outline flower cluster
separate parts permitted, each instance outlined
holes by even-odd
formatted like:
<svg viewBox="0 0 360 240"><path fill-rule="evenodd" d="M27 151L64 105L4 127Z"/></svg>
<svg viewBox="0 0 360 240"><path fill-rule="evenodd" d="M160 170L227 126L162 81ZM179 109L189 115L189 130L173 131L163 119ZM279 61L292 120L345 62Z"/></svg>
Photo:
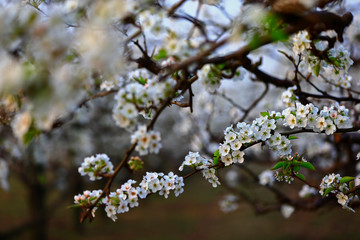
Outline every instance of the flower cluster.
<svg viewBox="0 0 360 240"><path fill-rule="evenodd" d="M25 135L29 130L31 127L32 122L33 120L31 115L30 112L26 111L22 112L17 113L13 121L12 122L12 129L14 133L15 137L16 136L20 143L23 143L25 139L24 140Z"/></svg>
<svg viewBox="0 0 360 240"><path fill-rule="evenodd" d="M236 210L237 208L238 210L239 204L237 203L238 201L238 197L236 195L230 194L229 195L225 195L220 201L219 204L220 208L224 213L228 213Z"/></svg>
<svg viewBox="0 0 360 240"><path fill-rule="evenodd" d="M332 173L333 174L326 175L322 180L320 185L320 189L319 193L324 197L328 196L329 192L335 195L337 199L339 204L345 209L347 209L354 212L354 210L348 206L350 202L354 197L354 195L352 194L346 194L344 193L350 189L350 188L354 186L354 181L351 181L355 178L351 177L341 177L340 174L336 174Z"/></svg>
<svg viewBox="0 0 360 240"><path fill-rule="evenodd" d="M185 161L183 162L179 168L179 172L183 170L184 166L188 166L192 168L197 170L201 170L204 177L206 179L211 183L213 187L217 187L220 183L218 178L216 175L216 171L213 167L214 165L212 161L208 159L203 157L197 152L189 152L189 154L185 157Z"/></svg>
<svg viewBox="0 0 360 240"><path fill-rule="evenodd" d="M225 142L222 144L220 144L219 151L220 157L221 155L221 161L226 165L224 166L228 166L234 163L243 163L244 161L244 152L241 152L240 149L243 143L247 143L251 141L247 136L246 134L249 134L248 130L250 129L248 127L245 123L244 125L238 124L237 127L238 127L240 131L238 132L234 131L234 130L231 125L231 127L226 128L224 133L225 135Z"/></svg>
<svg viewBox="0 0 360 240"><path fill-rule="evenodd" d="M200 43L198 39L196 31L190 40L184 32L174 31L173 26L177 24L176 19L172 18L167 18L167 12L154 7L150 7L145 9L138 14L138 18L142 28L143 33L147 36L148 41L157 44L161 43L161 47L156 51L157 53L154 57L156 60L161 59L167 56L176 56L176 58L181 59L184 57L188 56L196 49L197 51L200 47Z"/></svg>
<svg viewBox="0 0 360 240"><path fill-rule="evenodd" d="M332 173L333 174L327 175L322 179L320 186L320 190L319 192L322 196L326 197L328 195L328 191L324 191L327 189L333 189L329 192L336 193L336 190L339 186L341 178L340 174L336 174Z"/></svg>
<svg viewBox="0 0 360 240"><path fill-rule="evenodd" d="M287 89L287 90L282 93L281 97L281 101L286 104L287 107L289 107L293 105L298 99L298 96L295 95L294 92L297 88L298 87L294 86Z"/></svg>
<svg viewBox="0 0 360 240"><path fill-rule="evenodd" d="M74 196L74 203L75 205L80 207L84 207L84 208L93 206L92 211L92 216L95 217L95 212L97 208L98 207L93 205L100 202L98 200L102 194L102 190L95 190L91 191L87 190L82 193L84 194L79 194Z"/></svg>
<svg viewBox="0 0 360 240"><path fill-rule="evenodd" d="M147 129L145 125L140 125L137 130L131 137L131 142L132 144L136 142L137 142L137 144L135 150L137 150L138 151L140 155L144 155L148 154L148 152L157 154L162 146L160 133L155 131L151 131L147 132Z"/></svg>
<svg viewBox="0 0 360 240"><path fill-rule="evenodd" d="M291 176L286 174L280 173L277 171L275 173L275 179L280 182L283 181L289 184L290 184L294 181L294 177Z"/></svg>
<svg viewBox="0 0 360 240"><path fill-rule="evenodd" d="M336 128L344 128L351 127L350 119L348 115L350 111L343 106L340 106L337 102L329 108L325 106L320 112L318 108L311 104L303 105L297 102L295 107L288 108L282 112L282 117L285 126L289 126L290 128L299 127L303 128L308 127L312 128L316 132L320 132L324 131L328 135L333 134L336 130Z"/></svg>
<svg viewBox="0 0 360 240"><path fill-rule="evenodd" d="M148 10L143 11L138 15L139 19L140 22L143 28L155 35L158 35L164 32L166 29L164 26L163 21L166 16L166 12L164 11L160 11L153 8L149 8Z"/></svg>
<svg viewBox="0 0 360 240"><path fill-rule="evenodd" d="M111 90L115 88L115 86L114 82L108 81L103 81L100 86L100 90L110 91Z"/></svg>
<svg viewBox="0 0 360 240"><path fill-rule="evenodd" d="M311 41L307 31L300 31L292 38L293 46L293 50L296 55L306 53L307 51L307 50L311 49Z"/></svg>
<svg viewBox="0 0 360 240"><path fill-rule="evenodd" d="M120 88L118 92L115 96L116 103L113 109L113 117L117 125L128 130L133 130L137 122L137 117L140 113L145 119L151 119L153 114L153 108L167 98L173 91L173 87L176 82L171 77L165 80L160 82L146 70L136 70L129 73L126 79L130 82L124 87Z"/></svg>
<svg viewBox="0 0 360 240"><path fill-rule="evenodd" d="M243 144L248 144L252 142L261 141L266 142L270 149L281 156L291 154L292 150L292 145L290 139L276 131L278 124L282 123L283 126L289 127L292 129L295 127L302 128L311 127L315 133L324 131L327 135L333 134L337 128L346 128L351 126L348 109L336 103L330 107L324 107L321 111L311 103L304 105L298 102L292 107L287 108L281 112L265 112L261 113L262 116L256 119L250 124L243 122L239 122L237 125L237 131L231 126L224 131L225 139L224 143L220 144L219 151L221 157L221 161L227 166L237 162L241 164L244 160L244 153L240 151Z"/></svg>
<svg viewBox="0 0 360 240"><path fill-rule="evenodd" d="M137 171L142 169L144 164L144 162L139 158L141 157L136 156L135 157L131 157L129 161L127 162L129 166L129 168L133 171Z"/></svg>
<svg viewBox="0 0 360 240"><path fill-rule="evenodd" d="M147 172L143 179L137 187L133 185L137 182L131 179L130 179L114 192L111 192L109 195L102 199L102 203L106 205L105 210L108 217L115 221L117 218L117 214L128 212L129 208L133 208L138 206L139 198L143 199L147 197L148 194L157 193L167 198L171 190L174 191L175 196L177 196L183 192L183 178L176 175L171 172L167 175L161 173L151 172Z"/></svg>
<svg viewBox="0 0 360 240"><path fill-rule="evenodd" d="M290 140L286 137L282 135L276 131L266 142L270 149L275 152L279 155L282 156L291 154L292 150L292 145Z"/></svg>
<svg viewBox="0 0 360 240"><path fill-rule="evenodd" d="M290 184L294 179L295 176L300 179L305 180L305 177L301 174L299 172L301 168L306 168L311 170L315 170L315 167L303 157L297 153L296 152L293 156L289 155L281 157L281 160L271 169L275 170L278 169L282 169L280 172L279 170L275 172L275 179L278 181L284 181Z"/></svg>
<svg viewBox="0 0 360 240"><path fill-rule="evenodd" d="M321 74L333 85L337 87L350 88L351 86L351 81L352 77L348 74L348 70L353 63L353 61L350 57L350 52L346 50L343 46L328 49L328 41L317 41L314 45L315 49L312 47L310 38L307 31L302 31L293 36L293 51L297 54L301 54L302 59L307 66L302 65L303 69L307 67L309 72L313 72L317 76ZM321 57L321 58L313 53L315 50L323 53L327 57ZM327 34L331 34L331 32Z"/></svg>
<svg viewBox="0 0 360 240"><path fill-rule="evenodd" d="M95 190L91 191L87 190L82 193L84 194L79 194L74 196L74 203L79 206L81 207L85 207L90 206L96 203L98 198L101 196L102 192L102 190Z"/></svg>
<svg viewBox="0 0 360 240"><path fill-rule="evenodd" d="M220 86L222 77L221 72L221 71L218 67L214 65L206 64L202 69L198 71L198 76L200 81L209 92L215 92Z"/></svg>
<svg viewBox="0 0 360 240"><path fill-rule="evenodd" d="M95 156L87 157L84 160L78 170L81 175L82 176L89 175L91 181L97 180L102 178L105 174L113 174L113 165L110 160L108 156L105 154L96 154Z"/></svg>

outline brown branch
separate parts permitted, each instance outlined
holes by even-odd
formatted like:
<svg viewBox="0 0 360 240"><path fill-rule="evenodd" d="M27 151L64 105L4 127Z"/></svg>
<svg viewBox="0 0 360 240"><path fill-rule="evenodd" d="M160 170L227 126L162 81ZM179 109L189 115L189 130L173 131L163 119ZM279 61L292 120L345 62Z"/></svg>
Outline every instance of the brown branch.
<svg viewBox="0 0 360 240"><path fill-rule="evenodd" d="M228 97L223 93L221 94L216 94L216 95L221 97L227 101L232 105L239 109L240 110L244 112L247 110L245 109L241 106L235 102L229 97Z"/></svg>
<svg viewBox="0 0 360 240"><path fill-rule="evenodd" d="M119 163L114 171L114 172L107 182L104 188L103 189L102 193L99 198L95 201L93 205L87 208L83 208L83 210L81 213L80 220L81 224L88 216L91 222L93 218L91 214L93 208L95 207L102 197L109 194L109 191L112 183L115 177L124 165L131 154L134 150L137 144L137 142L131 145L131 146L126 152L126 153L120 163Z"/></svg>
<svg viewBox="0 0 360 240"><path fill-rule="evenodd" d="M183 103L178 102L174 101L169 102L174 105L176 105L183 108L190 107L191 106L190 103L191 102Z"/></svg>
<svg viewBox="0 0 360 240"><path fill-rule="evenodd" d="M76 109L67 114L66 116L62 117L59 118L54 121L50 129L49 130L45 130L42 132L47 133L48 133L55 129L62 127L63 125L72 120L75 115L76 111L86 105L86 103L94 99L104 97L118 91L119 90L115 89L113 90L107 91L96 94L83 100L78 104Z"/></svg>
<svg viewBox="0 0 360 240"><path fill-rule="evenodd" d="M293 172L292 174L292 178L293 177L299 180L309 186L318 190L320 190L320 187L314 185L303 179L299 177Z"/></svg>
<svg viewBox="0 0 360 240"><path fill-rule="evenodd" d="M242 117L239 121L242 122L244 121L252 109L254 109L255 106L264 98L267 93L269 89L268 85L269 84L265 83L265 88L261 95L249 106L249 108L244 111L244 115Z"/></svg>
<svg viewBox="0 0 360 240"><path fill-rule="evenodd" d="M301 133L325 133L325 131L317 132L316 132L312 129L306 129L304 128L302 129L291 131L281 133L281 135L289 136L290 135ZM337 133L345 133L352 132L360 130L360 126L355 126L351 128L344 128L338 129L334 132Z"/></svg>
<svg viewBox="0 0 360 240"><path fill-rule="evenodd" d="M190 111L192 114L193 110L193 96L194 96L191 85L190 83L189 88L189 99Z"/></svg>
<svg viewBox="0 0 360 240"><path fill-rule="evenodd" d="M176 10L180 7L181 7L181 5L187 0L180 0L180 1L174 4L168 11L168 16L172 16Z"/></svg>
<svg viewBox="0 0 360 240"><path fill-rule="evenodd" d="M359 190L360 190L360 185L359 185L343 193L346 195L353 193Z"/></svg>
<svg viewBox="0 0 360 240"><path fill-rule="evenodd" d="M321 91L323 95L309 93L307 92L300 91L296 93L298 94L297 95L307 98L309 97L313 98L324 99L329 99L334 100L340 102L348 101L356 103L360 103L360 99L358 99L351 97L337 97L329 94L323 91Z"/></svg>

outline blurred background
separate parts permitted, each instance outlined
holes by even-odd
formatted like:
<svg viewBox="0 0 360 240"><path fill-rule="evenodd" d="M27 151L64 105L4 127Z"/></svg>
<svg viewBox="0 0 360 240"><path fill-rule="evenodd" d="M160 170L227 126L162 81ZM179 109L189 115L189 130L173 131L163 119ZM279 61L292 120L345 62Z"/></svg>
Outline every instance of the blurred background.
<svg viewBox="0 0 360 240"><path fill-rule="evenodd" d="M279 212L273 212L263 215L255 215L251 208L245 204L241 204L236 211L226 214L220 210L218 202L221 188L214 189L203 179L196 175L191 184L185 185L185 192L176 198L171 194L168 200L154 194L145 200L141 201L139 207L132 209L127 213L119 215L118 219L115 223L105 215L104 211L98 210L93 222L79 223L79 212L66 207L72 204L70 197L62 198L58 205L48 212L51 216L47 221L48 226L47 233L48 239L119 239L123 238L130 239L249 239L358 239L360 235L359 225L360 221L358 214L347 212L340 208L329 208L313 212L295 211L289 219L285 219ZM24 224L30 220L29 215L30 210L26 201L28 193L20 183L15 181L9 181L12 187L9 193L0 193L0 221L1 239L8 239L2 234L6 233L15 237L12 239L31 239L33 226Z"/></svg>

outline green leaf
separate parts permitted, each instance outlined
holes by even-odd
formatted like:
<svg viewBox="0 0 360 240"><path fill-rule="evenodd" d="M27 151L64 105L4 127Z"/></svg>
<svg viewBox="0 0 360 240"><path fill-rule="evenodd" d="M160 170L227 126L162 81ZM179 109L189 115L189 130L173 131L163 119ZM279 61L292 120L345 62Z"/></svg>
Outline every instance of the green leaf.
<svg viewBox="0 0 360 240"><path fill-rule="evenodd" d="M218 164L219 158L219 149L218 149L214 152L213 161L214 165Z"/></svg>
<svg viewBox="0 0 360 240"><path fill-rule="evenodd" d="M260 113L262 117L266 117L266 116L270 117L270 116L269 112L262 112Z"/></svg>
<svg viewBox="0 0 360 240"><path fill-rule="evenodd" d="M354 181L350 181L349 184L349 188L351 189L355 187L355 185Z"/></svg>
<svg viewBox="0 0 360 240"><path fill-rule="evenodd" d="M226 66L228 64L224 63L219 64L217 65L219 69L223 70Z"/></svg>
<svg viewBox="0 0 360 240"><path fill-rule="evenodd" d="M294 172L298 172L300 170L300 166L294 166L293 169Z"/></svg>
<svg viewBox="0 0 360 240"><path fill-rule="evenodd" d="M278 29L276 30L275 30L271 32L270 33L271 39L274 41L286 41L288 39L288 35L283 31L279 29Z"/></svg>
<svg viewBox="0 0 360 240"><path fill-rule="evenodd" d="M292 164L286 161L284 161L283 165L283 169L284 171L289 169L289 168Z"/></svg>
<svg viewBox="0 0 360 240"><path fill-rule="evenodd" d="M297 177L305 181L306 179L304 175L300 174L296 174Z"/></svg>
<svg viewBox="0 0 360 240"><path fill-rule="evenodd" d="M298 137L294 136L289 136L288 138L289 140L298 139Z"/></svg>
<svg viewBox="0 0 360 240"><path fill-rule="evenodd" d="M43 186L46 182L46 178L45 174L39 174L37 177L38 180Z"/></svg>
<svg viewBox="0 0 360 240"><path fill-rule="evenodd" d="M17 95L14 95L15 100L18 108L21 109L22 104L22 100L20 96L21 95L15 94Z"/></svg>
<svg viewBox="0 0 360 240"><path fill-rule="evenodd" d="M301 162L299 165L302 167L312 170L315 170L315 167L309 162Z"/></svg>
<svg viewBox="0 0 360 240"><path fill-rule="evenodd" d="M159 50L158 54L153 57L155 61L156 60L160 60L166 58L167 58L167 54L166 50L162 48L162 49Z"/></svg>
<svg viewBox="0 0 360 240"><path fill-rule="evenodd" d="M271 170L275 170L283 167L284 165L284 161L281 161L277 163Z"/></svg>
<svg viewBox="0 0 360 240"><path fill-rule="evenodd" d="M142 83L140 84L145 85L146 84L146 80L142 77L140 76L138 79L139 83Z"/></svg>
<svg viewBox="0 0 360 240"><path fill-rule="evenodd" d="M336 67L340 67L341 65L341 60L336 59L336 60L333 61L333 63Z"/></svg>
<svg viewBox="0 0 360 240"><path fill-rule="evenodd" d="M350 181L356 178L348 176L346 176L344 177L342 177L341 181L340 179L340 184L342 184Z"/></svg>
<svg viewBox="0 0 360 240"><path fill-rule="evenodd" d="M76 204L71 205L67 206L68 210L70 208L79 208L80 206Z"/></svg>
<svg viewBox="0 0 360 240"><path fill-rule="evenodd" d="M31 140L35 137L39 136L41 132L32 125L29 129L27 133L23 136L23 141L25 145L26 145L31 142Z"/></svg>
<svg viewBox="0 0 360 240"><path fill-rule="evenodd" d="M261 44L262 40L261 39L260 33L256 32L255 33L252 37L252 38L249 43L249 49L252 50L258 48Z"/></svg>
<svg viewBox="0 0 360 240"><path fill-rule="evenodd" d="M325 189L323 196L323 198L327 196L331 191L335 189L335 187L330 187L332 188Z"/></svg>
<svg viewBox="0 0 360 240"><path fill-rule="evenodd" d="M315 76L317 76L318 78L320 71L320 64L318 64L314 67L314 71L313 69Z"/></svg>

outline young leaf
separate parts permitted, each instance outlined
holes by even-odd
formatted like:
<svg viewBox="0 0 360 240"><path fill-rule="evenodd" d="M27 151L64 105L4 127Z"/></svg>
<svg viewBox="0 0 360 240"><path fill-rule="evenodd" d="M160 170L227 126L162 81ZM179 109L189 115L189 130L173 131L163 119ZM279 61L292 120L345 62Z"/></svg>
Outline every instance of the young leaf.
<svg viewBox="0 0 360 240"><path fill-rule="evenodd" d="M340 184L342 184L350 181L356 178L348 176L346 176L344 177L342 177L341 181L340 179Z"/></svg>
<svg viewBox="0 0 360 240"><path fill-rule="evenodd" d="M305 181L306 179L304 175L300 174L296 174L297 177Z"/></svg>
<svg viewBox="0 0 360 240"><path fill-rule="evenodd" d="M153 57L155 61L156 60L160 60L163 59L167 57L167 53L165 49L164 50L163 48L159 50L158 54Z"/></svg>
<svg viewBox="0 0 360 240"><path fill-rule="evenodd" d="M71 205L67 206L68 210L70 208L79 208L80 206L76 204Z"/></svg>
<svg viewBox="0 0 360 240"><path fill-rule="evenodd" d="M284 41L288 39L288 35L283 31L279 29L278 29L276 30L275 30L271 32L270 31L270 35L273 41Z"/></svg>
<svg viewBox="0 0 360 240"><path fill-rule="evenodd" d="M227 64L225 63L221 63L223 64L218 64L218 68L222 70L226 67Z"/></svg>
<svg viewBox="0 0 360 240"><path fill-rule="evenodd" d="M301 161L300 166L311 170L315 170L315 167L309 162L302 162Z"/></svg>
<svg viewBox="0 0 360 240"><path fill-rule="evenodd" d="M262 112L260 113L262 117L266 117L266 116L270 117L270 116L269 112Z"/></svg>
<svg viewBox="0 0 360 240"><path fill-rule="evenodd" d="M261 42L261 38L260 33L256 32L255 33L249 43L249 49L251 50L255 49L260 46Z"/></svg>
<svg viewBox="0 0 360 240"><path fill-rule="evenodd" d="M314 72L315 76L317 76L318 78L320 71L320 64L317 64L314 68Z"/></svg>
<svg viewBox="0 0 360 240"><path fill-rule="evenodd" d="M298 139L298 137L294 136L289 136L288 138L289 140Z"/></svg>
<svg viewBox="0 0 360 240"><path fill-rule="evenodd" d="M294 172L298 172L300 170L300 166L294 166L293 169Z"/></svg>
<svg viewBox="0 0 360 240"><path fill-rule="evenodd" d="M214 152L213 161L214 165L218 164L219 156L219 149L218 149Z"/></svg>
<svg viewBox="0 0 360 240"><path fill-rule="evenodd" d="M146 83L146 80L142 77L141 76L138 78L138 82L143 85L147 84Z"/></svg>
<svg viewBox="0 0 360 240"><path fill-rule="evenodd" d="M283 167L284 166L284 162L282 161L278 162L272 169L273 170L275 170Z"/></svg>
<svg viewBox="0 0 360 240"><path fill-rule="evenodd" d="M327 196L331 191L335 189L336 188L333 187L325 189L324 193L323 194L323 198Z"/></svg>
<svg viewBox="0 0 360 240"><path fill-rule="evenodd" d="M29 129L28 132L27 131L23 137L23 141L25 145L29 144L33 138L34 138L40 135L41 132L32 125Z"/></svg>
<svg viewBox="0 0 360 240"><path fill-rule="evenodd" d="M351 189L355 187L355 185L354 181L350 181L349 184L349 188Z"/></svg>

